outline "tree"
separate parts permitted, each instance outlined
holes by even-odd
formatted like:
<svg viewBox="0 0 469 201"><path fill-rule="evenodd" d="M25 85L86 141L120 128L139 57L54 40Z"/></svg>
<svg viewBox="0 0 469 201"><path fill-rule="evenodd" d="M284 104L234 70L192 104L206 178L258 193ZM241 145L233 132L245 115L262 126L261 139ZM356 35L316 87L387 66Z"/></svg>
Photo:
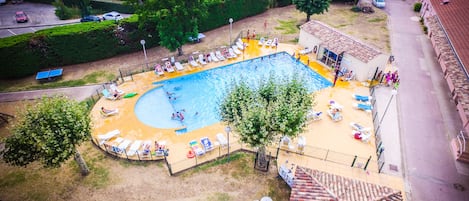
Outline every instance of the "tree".
<svg viewBox="0 0 469 201"><path fill-rule="evenodd" d="M4 161L10 164L18 166L25 166L32 162L37 161L42 162L45 167L58 167L73 155L80 168L83 175L87 175L89 170L84 160L76 148L81 143L89 138L91 127L91 120L88 114L88 110L83 106L74 101L62 96L45 97L33 105L28 105L25 110L20 112L17 123L12 127L12 135L5 139L5 149L0 152Z"/></svg>
<svg viewBox="0 0 469 201"><path fill-rule="evenodd" d="M296 9L302 12L305 12L307 16L306 22L310 21L310 16L314 14L323 14L325 10L327 13L331 0L292 0L292 3L296 5Z"/></svg>
<svg viewBox="0 0 469 201"><path fill-rule="evenodd" d="M183 55L182 45L189 41L189 37L197 38L198 32L198 24L199 20L207 16L207 7L204 0L150 0L141 2L137 0L129 0L128 2L133 5L139 18L140 28L149 22L157 23L156 24L161 45L172 51L178 50L179 55Z"/></svg>
<svg viewBox="0 0 469 201"><path fill-rule="evenodd" d="M270 76L268 80L261 82L260 87L250 87L251 85L242 81L233 87L222 102L220 106L220 112L222 120L233 127L235 132L239 135L240 141L258 149L260 157L256 166L261 167L266 167L266 156L265 154L266 146L270 145L282 136L296 137L299 133L303 132L307 120L306 115L313 105L314 99L308 92L302 81L296 75L292 78L286 79L279 79L274 76Z"/></svg>

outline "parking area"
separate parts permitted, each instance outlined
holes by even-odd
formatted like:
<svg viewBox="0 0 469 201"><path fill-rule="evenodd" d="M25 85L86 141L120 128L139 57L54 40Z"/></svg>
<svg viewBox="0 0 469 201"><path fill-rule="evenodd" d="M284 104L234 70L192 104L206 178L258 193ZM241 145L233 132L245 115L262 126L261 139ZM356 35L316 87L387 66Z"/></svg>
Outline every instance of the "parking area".
<svg viewBox="0 0 469 201"><path fill-rule="evenodd" d="M19 4L11 4L11 3L1 6L0 7L0 38L2 38L20 34L28 33L58 25L74 23L78 23L80 19L66 20L60 20L55 14L55 7L51 5L25 2ZM15 11L23 11L27 14L29 19L28 22L22 23L17 23L15 17Z"/></svg>

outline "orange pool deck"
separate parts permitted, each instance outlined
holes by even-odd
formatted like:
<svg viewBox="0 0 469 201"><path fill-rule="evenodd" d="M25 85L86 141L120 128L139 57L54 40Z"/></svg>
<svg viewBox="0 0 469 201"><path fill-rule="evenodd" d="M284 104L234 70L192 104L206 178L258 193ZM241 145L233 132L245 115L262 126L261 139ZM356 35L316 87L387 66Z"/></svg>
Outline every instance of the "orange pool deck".
<svg viewBox="0 0 469 201"><path fill-rule="evenodd" d="M161 129L148 126L139 121L134 112L134 106L141 95L154 87L153 82L172 78L226 65L245 60L284 51L290 54L294 53L297 57L300 46L279 43L278 48L272 47L261 47L256 40L250 40L248 45L243 54L234 59L209 63L202 67L192 68L188 64L184 64L185 71L165 72L165 76L158 76L152 71L134 75L132 81L127 81L120 85L120 89L126 92L138 92L137 96L113 101L103 98L98 101L91 112L91 116L93 124L93 138L100 134L104 134L115 129L120 129L120 137L131 140L165 141L170 153L166 160L176 163L187 159L186 154L190 150L189 143L192 139L200 142L200 137L209 137L212 142L216 142L216 133L225 133L223 123L218 123L180 135L176 135L174 129ZM352 94L369 95L369 88L356 81L349 82L338 80L335 87L329 87L314 93L316 103L314 110L323 112L321 120L309 122L305 130L301 135L305 137L307 145L335 152L367 158L371 156L372 163L376 163L376 150L374 134L368 142L362 142L353 138L350 122L356 122L365 127L373 127L371 113L356 109L352 104L357 103ZM333 81L333 73L327 68L316 62L311 54L301 56L300 61L307 65L309 59L309 67L327 79ZM338 122L332 121L327 114L329 100L333 100L343 106L342 115L344 119ZM309 167L313 164L309 159L291 154L286 156L280 154L279 159L284 160L289 156L299 164L303 163ZM110 109L118 108L120 114L104 118L100 113L101 106ZM393 186L403 186L402 178L393 180ZM230 138L231 142L237 141L236 133L231 133ZM369 166L371 172L377 172L377 164ZM351 169L355 169L344 166L344 169ZM271 149L277 148L276 144ZM111 142L116 138L108 140ZM375 177L380 177L380 173Z"/></svg>

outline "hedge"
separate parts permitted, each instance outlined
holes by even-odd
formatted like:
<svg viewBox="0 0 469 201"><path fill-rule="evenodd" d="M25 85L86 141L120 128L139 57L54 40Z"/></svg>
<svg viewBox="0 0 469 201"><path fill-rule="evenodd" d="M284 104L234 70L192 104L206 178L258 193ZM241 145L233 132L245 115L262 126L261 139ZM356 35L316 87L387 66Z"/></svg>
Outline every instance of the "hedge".
<svg viewBox="0 0 469 201"><path fill-rule="evenodd" d="M65 65L69 65L93 61L111 57L119 54L140 51L141 47L140 40L145 39L147 48L156 47L160 41L154 24L149 24L145 26L145 30L138 30L138 20L136 16L119 21L119 27L124 30L119 30L117 24L113 21L106 21L98 23L91 22L45 29L34 33L19 35L0 39L0 59L2 62L0 69L0 78L19 78L35 74L41 69L56 68ZM227 24L230 17L236 20L255 15L263 12L267 10L268 0L225 0L224 2L218 3L210 3L208 17L200 22L199 30L202 32L210 30Z"/></svg>

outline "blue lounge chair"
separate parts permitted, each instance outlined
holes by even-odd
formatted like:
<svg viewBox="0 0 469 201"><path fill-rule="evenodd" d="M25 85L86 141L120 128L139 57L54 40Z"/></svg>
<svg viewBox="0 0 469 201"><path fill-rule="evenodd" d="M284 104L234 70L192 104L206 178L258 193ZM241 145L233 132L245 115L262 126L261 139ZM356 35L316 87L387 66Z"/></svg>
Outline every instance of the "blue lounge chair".
<svg viewBox="0 0 469 201"><path fill-rule="evenodd" d="M207 152L213 150L213 148L214 148L212 143L208 137L203 137L202 139L201 137L201 141L200 139L202 145L203 145L205 152Z"/></svg>
<svg viewBox="0 0 469 201"><path fill-rule="evenodd" d="M115 96L110 93L107 89L103 89L102 92L103 96L107 99L112 100L116 100L118 97Z"/></svg>
<svg viewBox="0 0 469 201"><path fill-rule="evenodd" d="M353 96L356 100L364 102L367 102L371 100L373 98L370 96L365 96L354 94L353 95Z"/></svg>
<svg viewBox="0 0 469 201"><path fill-rule="evenodd" d="M372 110L372 106L368 104L367 104L357 103L359 104L355 104L355 108L356 107L359 109L370 112Z"/></svg>

